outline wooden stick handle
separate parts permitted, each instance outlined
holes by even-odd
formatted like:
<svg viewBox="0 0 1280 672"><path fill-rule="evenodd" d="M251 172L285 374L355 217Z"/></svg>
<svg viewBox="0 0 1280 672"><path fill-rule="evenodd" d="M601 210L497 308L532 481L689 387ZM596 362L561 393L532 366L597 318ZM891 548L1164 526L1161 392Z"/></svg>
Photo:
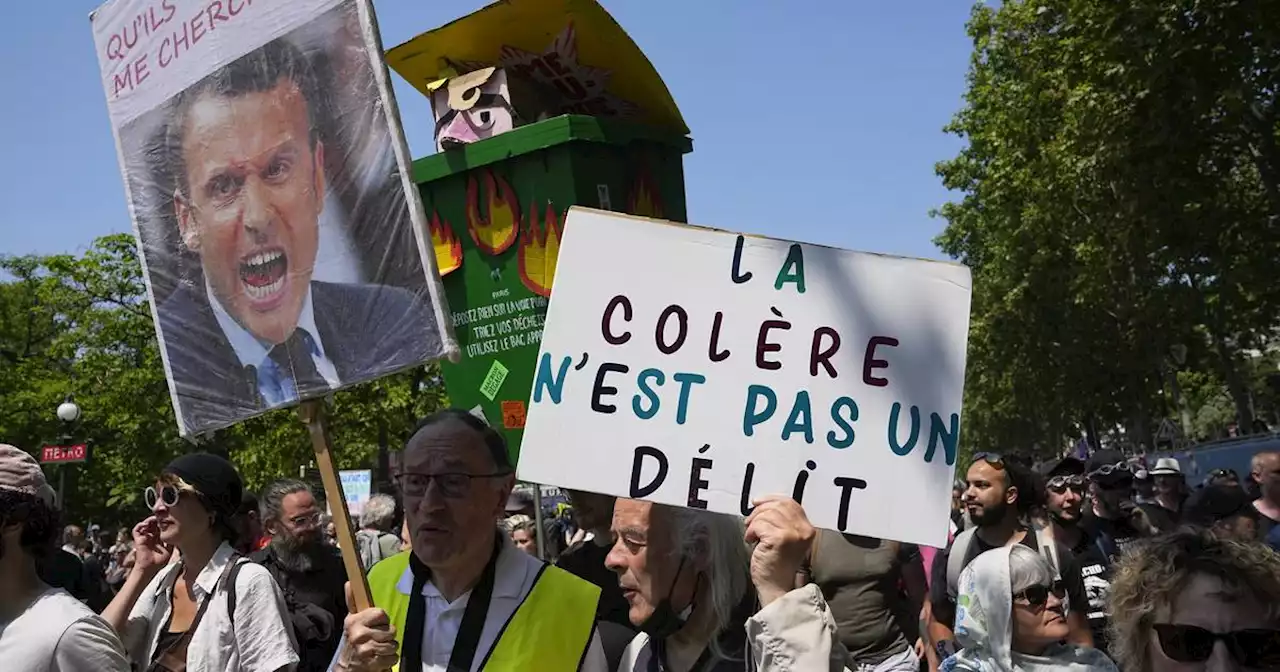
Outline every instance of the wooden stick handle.
<svg viewBox="0 0 1280 672"><path fill-rule="evenodd" d="M358 551L358 547L338 473L332 460L324 414L324 400L317 399L303 402L298 409L299 416L308 428L327 500L329 504L344 565L350 585L353 602L350 606L357 612L371 608L373 604L365 570L362 566Z"/></svg>

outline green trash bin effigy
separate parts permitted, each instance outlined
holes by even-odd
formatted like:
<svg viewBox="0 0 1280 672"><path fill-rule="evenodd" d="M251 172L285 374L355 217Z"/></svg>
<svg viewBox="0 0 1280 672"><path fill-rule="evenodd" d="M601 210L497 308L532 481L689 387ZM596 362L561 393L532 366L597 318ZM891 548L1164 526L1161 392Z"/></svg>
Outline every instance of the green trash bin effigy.
<svg viewBox="0 0 1280 672"><path fill-rule="evenodd" d="M438 153L415 161L414 178L419 186L462 357L458 363L441 363L445 386L452 403L480 415L506 436L513 461L517 458L566 212L576 205L686 222L682 159L692 148L688 131L663 82L635 44L594 0L507 0L417 37L387 53L388 64L433 102Z"/></svg>

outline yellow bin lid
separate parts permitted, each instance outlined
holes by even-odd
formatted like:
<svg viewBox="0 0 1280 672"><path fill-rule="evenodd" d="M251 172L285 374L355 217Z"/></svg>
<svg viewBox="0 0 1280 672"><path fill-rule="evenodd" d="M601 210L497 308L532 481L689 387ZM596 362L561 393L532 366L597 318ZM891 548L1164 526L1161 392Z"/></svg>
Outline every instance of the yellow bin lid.
<svg viewBox="0 0 1280 672"><path fill-rule="evenodd" d="M685 135L690 131L664 82L646 56L596 0L501 0L455 21L415 37L385 53L387 64L427 98L443 78L482 67L506 67L557 89L564 103L559 112L625 119L663 128Z"/></svg>

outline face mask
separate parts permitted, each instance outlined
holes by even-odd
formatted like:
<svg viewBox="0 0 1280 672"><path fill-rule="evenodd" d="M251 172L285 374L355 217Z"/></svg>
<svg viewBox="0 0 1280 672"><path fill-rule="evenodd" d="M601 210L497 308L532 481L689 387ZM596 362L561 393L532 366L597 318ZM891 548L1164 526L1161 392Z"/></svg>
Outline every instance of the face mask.
<svg viewBox="0 0 1280 672"><path fill-rule="evenodd" d="M685 559L682 557L667 594L655 606L653 613L638 626L639 630L645 633L653 640L664 640L677 632L683 627L694 610L695 602L691 600L690 604L677 614L671 604L671 594L683 568ZM695 597L699 587L701 576L696 579L694 590Z"/></svg>

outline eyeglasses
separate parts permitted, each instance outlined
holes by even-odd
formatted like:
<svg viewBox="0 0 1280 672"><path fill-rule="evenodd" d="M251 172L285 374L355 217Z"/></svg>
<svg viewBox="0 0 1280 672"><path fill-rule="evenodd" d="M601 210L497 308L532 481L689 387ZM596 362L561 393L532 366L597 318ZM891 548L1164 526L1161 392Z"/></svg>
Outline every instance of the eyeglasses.
<svg viewBox="0 0 1280 672"><path fill-rule="evenodd" d="M1217 641L1222 640L1233 659L1243 667L1269 669L1280 664L1280 630L1252 629L1223 633L1217 633L1195 626L1175 624L1153 624L1162 651L1169 658L1178 662L1204 662L1211 656Z"/></svg>
<svg viewBox="0 0 1280 672"><path fill-rule="evenodd" d="M321 514L317 511L316 513L301 515L289 519L291 524L296 527L300 527L306 525L318 525L321 519Z"/></svg>
<svg viewBox="0 0 1280 672"><path fill-rule="evenodd" d="M1064 581L1056 580L1048 586L1039 584L1030 586L1023 591L1013 596L1016 599L1025 599L1030 606L1037 609L1042 608L1047 604L1050 593L1061 600L1065 598L1066 592Z"/></svg>
<svg viewBox="0 0 1280 672"><path fill-rule="evenodd" d="M988 452L980 452L973 455L973 462L984 461L986 462L996 469L1001 470L1004 468L1005 464L1004 458L1001 454Z"/></svg>
<svg viewBox="0 0 1280 672"><path fill-rule="evenodd" d="M1114 474L1128 475L1132 473L1132 467L1126 462L1120 462L1113 465L1104 465L1088 473L1088 477L1092 480L1100 476L1110 476Z"/></svg>
<svg viewBox="0 0 1280 672"><path fill-rule="evenodd" d="M166 507L171 507L176 506L181 497L181 492L177 487L170 485L165 485L158 491L153 487L147 487L144 491L144 500L148 509L154 509L158 501L162 501Z"/></svg>
<svg viewBox="0 0 1280 672"><path fill-rule="evenodd" d="M1047 487L1055 493L1061 494L1070 489L1078 493L1084 492L1084 477L1079 475L1065 476L1067 475L1059 475L1048 480Z"/></svg>
<svg viewBox="0 0 1280 672"><path fill-rule="evenodd" d="M468 493L471 481L475 479L501 477L511 475L509 471L484 474L447 473L431 474L402 473L395 476L398 485L404 495L414 497L424 496L430 484L434 480L442 496L452 499L462 498Z"/></svg>

